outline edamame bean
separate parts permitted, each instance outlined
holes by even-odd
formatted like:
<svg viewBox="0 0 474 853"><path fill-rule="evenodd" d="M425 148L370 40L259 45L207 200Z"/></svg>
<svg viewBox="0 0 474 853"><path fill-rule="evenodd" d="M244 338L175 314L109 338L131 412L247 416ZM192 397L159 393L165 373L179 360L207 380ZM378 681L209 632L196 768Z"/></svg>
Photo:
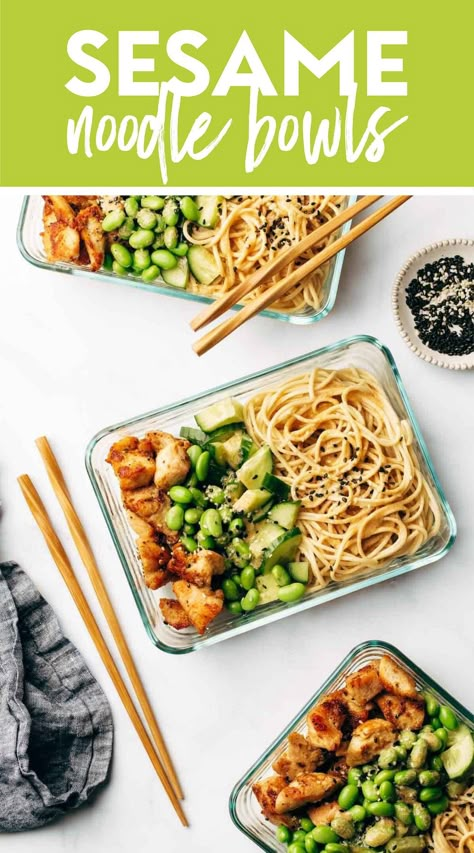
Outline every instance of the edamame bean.
<svg viewBox="0 0 474 853"><path fill-rule="evenodd" d="M123 267L127 268L132 265L132 255L126 247L120 243L114 242L110 248L111 253L116 261Z"/></svg>
<svg viewBox="0 0 474 853"><path fill-rule="evenodd" d="M201 530L199 530L196 535L196 538L201 548L207 550L214 550L216 546L216 541L213 537L206 534Z"/></svg>
<svg viewBox="0 0 474 853"><path fill-rule="evenodd" d="M395 813L395 809L393 804L389 802L382 802L373 802L369 803L367 809L368 813L374 816L381 817L392 817ZM383 783L386 784L391 784L389 783Z"/></svg>
<svg viewBox="0 0 474 853"><path fill-rule="evenodd" d="M306 590L306 586L301 583L295 582L279 588L278 597L281 601L286 603L290 603L298 601L304 594Z"/></svg>
<svg viewBox="0 0 474 853"><path fill-rule="evenodd" d="M428 746L426 742L423 738L420 738L415 744L411 752L409 759L409 764L411 768L417 770L422 768L426 761L428 754Z"/></svg>
<svg viewBox="0 0 474 853"><path fill-rule="evenodd" d="M301 829L294 831L292 837L292 842L297 843L301 842L304 843L306 837L306 833L302 830Z"/></svg>
<svg viewBox="0 0 474 853"><path fill-rule="evenodd" d="M307 833L311 832L314 827L314 825L312 821L307 817L303 817L300 821L300 825L302 830L304 830L306 834Z"/></svg>
<svg viewBox="0 0 474 853"><path fill-rule="evenodd" d="M185 523L183 527L183 531L186 535L190 536L194 536L197 532L197 526L192 524L186 523Z"/></svg>
<svg viewBox="0 0 474 853"><path fill-rule="evenodd" d="M358 767L354 767L349 770L347 779L349 784L354 785L358 785L361 779L362 774L362 770Z"/></svg>
<svg viewBox="0 0 474 853"><path fill-rule="evenodd" d="M389 853L423 853L426 848L425 840L421 837L411 836L413 837L396 838L389 841L385 849Z"/></svg>
<svg viewBox="0 0 474 853"><path fill-rule="evenodd" d="M400 733L399 740L401 745L407 749L411 749L414 745L417 739L417 737L415 733L409 730L404 730Z"/></svg>
<svg viewBox="0 0 474 853"><path fill-rule="evenodd" d="M178 223L179 217L179 208L174 198L168 198L165 203L163 210L163 217L166 224L170 226L174 226Z"/></svg>
<svg viewBox="0 0 474 853"><path fill-rule="evenodd" d="M445 706L441 706L439 713L439 718L443 726L450 731L452 731L458 728L458 721L453 711L449 707Z"/></svg>
<svg viewBox="0 0 474 853"><path fill-rule="evenodd" d="M439 799L443 794L442 789L438 786L431 786L422 788L419 795L419 798L422 803L429 803Z"/></svg>
<svg viewBox="0 0 474 853"><path fill-rule="evenodd" d="M276 836L277 840L281 843L285 843L289 842L291 835L290 830L284 825L279 825L276 831Z"/></svg>
<svg viewBox="0 0 474 853"><path fill-rule="evenodd" d="M211 503L215 504L216 506L220 506L224 504L225 500L225 493L221 487L213 485L209 485L206 490L206 494Z"/></svg>
<svg viewBox="0 0 474 853"><path fill-rule="evenodd" d="M203 512L204 511L200 508L191 507L185 511L184 517L186 522L193 525L198 523ZM191 497L192 500L192 494Z"/></svg>
<svg viewBox="0 0 474 853"><path fill-rule="evenodd" d="M413 822L413 815L412 810L408 804L399 801L395 803L395 815L398 820L405 826L410 826Z"/></svg>
<svg viewBox="0 0 474 853"><path fill-rule="evenodd" d="M199 488L189 486L189 491L191 492L194 503L198 506L205 509L208 505L208 503L205 496Z"/></svg>
<svg viewBox="0 0 474 853"><path fill-rule="evenodd" d="M272 574L275 579L277 583L280 587L286 586L291 583L291 577L288 571L281 564L276 564L272 569Z"/></svg>
<svg viewBox="0 0 474 853"><path fill-rule="evenodd" d="M413 803L413 813L415 826L421 831L424 832L428 830L431 824L431 817L429 811L420 803Z"/></svg>
<svg viewBox="0 0 474 853"><path fill-rule="evenodd" d="M192 198L188 196L185 196L180 199L180 208L185 218L191 221L197 221L199 218L199 209L198 207Z"/></svg>
<svg viewBox="0 0 474 853"><path fill-rule="evenodd" d="M331 822L331 828L337 833L339 837L345 840L349 840L353 838L355 831L352 819L346 815L342 816L341 815L335 817Z"/></svg>
<svg viewBox="0 0 474 853"><path fill-rule="evenodd" d="M381 783L379 789L380 795L383 800L389 802L393 800L395 795L395 790L394 786L391 781L387 780Z"/></svg>
<svg viewBox="0 0 474 853"><path fill-rule="evenodd" d="M142 228L148 230L154 230L157 223L157 219L155 213L149 209L143 208L138 212L137 219L138 225Z"/></svg>
<svg viewBox="0 0 474 853"><path fill-rule="evenodd" d="M134 220L130 217L126 217L123 223L118 230L118 234L121 239L128 240L131 234L134 230Z"/></svg>
<svg viewBox="0 0 474 853"><path fill-rule="evenodd" d="M442 744L443 747L446 747L448 739L448 733L446 729L442 727L443 728L437 728L435 732L434 733L438 739L439 739Z"/></svg>
<svg viewBox="0 0 474 853"><path fill-rule="evenodd" d="M151 282L157 278L160 272L159 268L156 265L152 264L142 271L141 276L142 280L147 283Z"/></svg>
<svg viewBox="0 0 474 853"><path fill-rule="evenodd" d="M163 217L160 213L156 213L156 220L155 233L161 240L158 246L164 246L164 232L167 227Z"/></svg>
<svg viewBox="0 0 474 853"><path fill-rule="evenodd" d="M317 844L314 840L311 835L307 835L305 839L304 845L305 853L318 853L319 849Z"/></svg>
<svg viewBox="0 0 474 853"><path fill-rule="evenodd" d="M174 531L178 531L183 527L184 519L184 512L181 506L175 505L170 508L166 514L166 523L170 530Z"/></svg>
<svg viewBox="0 0 474 853"><path fill-rule="evenodd" d="M141 204L142 208L147 208L154 211L161 210L163 209L165 203L163 198L158 196L145 196L141 198Z"/></svg>
<svg viewBox="0 0 474 853"><path fill-rule="evenodd" d="M242 518L233 518L229 525L229 532L234 535L241 533L245 530L245 524Z"/></svg>
<svg viewBox="0 0 474 853"><path fill-rule="evenodd" d="M139 208L139 204L137 199L134 196L127 198L124 205L125 211L128 217L135 218L137 215Z"/></svg>
<svg viewBox="0 0 474 853"><path fill-rule="evenodd" d="M428 803L427 807L430 814L434 816L441 814L448 808L449 802L448 798L445 794L438 799L434 801Z"/></svg>
<svg viewBox="0 0 474 853"><path fill-rule="evenodd" d="M142 271L148 268L151 264L150 254L148 249L144 248L142 249L138 249L134 252L133 261L133 265L136 270Z"/></svg>
<svg viewBox="0 0 474 853"><path fill-rule="evenodd" d="M372 780L368 780L362 783L362 792L365 799L369 802L376 802L379 798L379 792L377 787Z"/></svg>
<svg viewBox="0 0 474 853"><path fill-rule="evenodd" d="M199 482L196 475L194 471L193 471L186 481L185 484L188 488L195 487L197 486Z"/></svg>
<svg viewBox="0 0 474 853"><path fill-rule="evenodd" d="M183 242L179 242L176 246L170 249L173 254L179 257L183 257L187 255L189 250L188 244Z"/></svg>
<svg viewBox="0 0 474 853"><path fill-rule="evenodd" d="M443 771L444 767L441 757L438 755L433 755L430 760L430 767L432 770L440 772Z"/></svg>
<svg viewBox="0 0 474 853"><path fill-rule="evenodd" d="M169 489L168 494L171 500L176 503L181 504L191 504L193 500L192 493L187 487L179 485L175 485Z"/></svg>
<svg viewBox="0 0 474 853"><path fill-rule="evenodd" d="M305 849L302 843L295 842L294 844L293 842L288 846L287 851L287 853L305 853Z"/></svg>
<svg viewBox="0 0 474 853"><path fill-rule="evenodd" d="M394 781L396 785L410 785L417 780L417 775L416 770L410 769L408 770L403 770L396 773L394 777Z"/></svg>
<svg viewBox="0 0 474 853"><path fill-rule="evenodd" d="M139 229L132 233L129 239L130 246L135 249L139 249L146 248L154 242L155 238L154 232L150 230L144 229Z"/></svg>
<svg viewBox="0 0 474 853"><path fill-rule="evenodd" d="M123 223L126 217L125 211L121 208L116 209L111 211L106 215L102 221L102 227L103 231L107 232L111 232L119 228Z"/></svg>
<svg viewBox="0 0 474 853"><path fill-rule="evenodd" d="M425 770L419 773L418 777L420 785L424 787L428 787L437 785L440 780L440 773L436 771L431 770Z"/></svg>
<svg viewBox="0 0 474 853"><path fill-rule="evenodd" d="M209 451L203 451L196 464L195 469L197 477L200 482L204 482L206 479L208 474L210 461L210 455Z"/></svg>
<svg viewBox="0 0 474 853"><path fill-rule="evenodd" d="M404 746L398 745L397 744L394 748L396 752L398 760L400 761L404 761L407 757L407 750Z"/></svg>
<svg viewBox="0 0 474 853"><path fill-rule="evenodd" d="M188 552L193 552L197 550L198 544L194 538L187 536L183 536L180 541Z"/></svg>
<svg viewBox="0 0 474 853"><path fill-rule="evenodd" d="M128 269L127 269L121 265L118 261L114 260L112 264L112 270L115 274L120 275L127 275L128 273Z"/></svg>
<svg viewBox="0 0 474 853"><path fill-rule="evenodd" d="M109 270L111 270L113 265L113 258L111 254L110 253L106 253L103 264L103 268Z"/></svg>
<svg viewBox="0 0 474 853"><path fill-rule="evenodd" d="M167 270L171 269L177 265L177 259L175 255L174 255L166 249L158 249L153 252L151 256L152 262L161 268Z"/></svg>
<svg viewBox="0 0 474 853"><path fill-rule="evenodd" d="M349 809L348 814L352 817L353 821L357 823L365 820L367 814L366 810L362 805L356 804Z"/></svg>
<svg viewBox="0 0 474 853"><path fill-rule="evenodd" d="M383 770L378 772L374 778L374 783L377 785L381 785L383 782L388 781L392 782L396 777L397 773L396 770ZM416 779L416 773L415 776Z"/></svg>
<svg viewBox="0 0 474 853"><path fill-rule="evenodd" d="M431 725L432 725L434 731L436 732L437 729L441 728L441 724L439 718L440 717L433 717L431 721Z"/></svg>
<svg viewBox="0 0 474 853"><path fill-rule="evenodd" d="M434 732L424 732L421 736L427 744L430 751L434 752L438 752L444 747L441 741Z"/></svg>
<svg viewBox="0 0 474 853"><path fill-rule="evenodd" d="M386 844L395 834L395 826L393 821L387 818L382 818L382 819L367 829L364 838L365 844L370 847L377 847Z"/></svg>
<svg viewBox="0 0 474 853"><path fill-rule="evenodd" d="M167 226L164 232L164 243L167 249L170 250L174 249L178 243L179 236L177 228L174 226Z"/></svg>
<svg viewBox="0 0 474 853"><path fill-rule="evenodd" d="M397 764L398 758L396 750L392 747L389 747L382 750L378 758L378 763L379 767L383 769L387 769Z"/></svg>
<svg viewBox="0 0 474 853"><path fill-rule="evenodd" d="M260 595L256 588L252 588L247 592L245 596L241 601L241 605L243 610L247 612L254 610L259 603Z"/></svg>
<svg viewBox="0 0 474 853"><path fill-rule="evenodd" d="M203 531L216 538L222 536L222 522L219 514L216 509L211 508L205 511L200 518L200 526Z"/></svg>
<svg viewBox="0 0 474 853"><path fill-rule="evenodd" d="M439 703L431 693L425 692L423 696L425 700L425 706L427 714L431 717L436 717L440 709Z"/></svg>
<svg viewBox="0 0 474 853"><path fill-rule="evenodd" d="M240 579L241 587L246 590L250 590L254 587L255 583L255 570L250 566L245 567L240 574Z"/></svg>
<svg viewBox="0 0 474 853"><path fill-rule="evenodd" d="M342 810L347 811L353 807L356 803L359 795L359 790L357 785L352 784L348 784L341 789L338 798L338 804Z"/></svg>
<svg viewBox="0 0 474 853"><path fill-rule="evenodd" d="M193 468L195 468L197 461L202 453L202 448L197 445L192 445L187 449L187 454L190 459Z"/></svg>
<svg viewBox="0 0 474 853"><path fill-rule="evenodd" d="M219 506L218 510L221 517L221 519L224 524L228 524L232 519L232 511L230 507L226 505L222 505L224 506Z"/></svg>
<svg viewBox="0 0 474 853"><path fill-rule="evenodd" d="M318 825L312 830L311 834L315 841L319 844L326 845L330 843L334 843L338 841L338 836L336 832L329 827L325 825Z"/></svg>
<svg viewBox="0 0 474 853"><path fill-rule="evenodd" d="M242 606L240 601L236 601L234 602L230 602L227 606L228 610L233 614L236 615L240 615L242 612Z"/></svg>
<svg viewBox="0 0 474 853"><path fill-rule="evenodd" d="M348 853L348 847L345 845L338 842L331 842L325 845L325 853Z"/></svg>

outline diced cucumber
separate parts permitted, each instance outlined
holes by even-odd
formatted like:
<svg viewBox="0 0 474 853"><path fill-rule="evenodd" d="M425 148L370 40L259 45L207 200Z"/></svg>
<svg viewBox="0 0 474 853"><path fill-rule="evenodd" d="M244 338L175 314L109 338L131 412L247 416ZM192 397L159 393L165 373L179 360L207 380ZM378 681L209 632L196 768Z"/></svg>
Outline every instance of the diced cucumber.
<svg viewBox="0 0 474 853"><path fill-rule="evenodd" d="M474 742L472 736L468 729L467 734L456 742L441 754L441 760L450 779L459 779L470 769L474 761Z"/></svg>
<svg viewBox="0 0 474 853"><path fill-rule="evenodd" d="M202 445L206 443L209 437L201 430L190 427L182 427L180 431L180 437L184 438L192 443L199 445Z"/></svg>
<svg viewBox="0 0 474 853"><path fill-rule="evenodd" d="M234 433L231 437L226 440L223 444L224 451L227 463L233 470L237 469L241 463L242 459L241 454L242 432L239 431Z"/></svg>
<svg viewBox="0 0 474 853"><path fill-rule="evenodd" d="M290 493L290 487L282 480L272 474L267 473L264 478L262 485L276 496L280 500L286 500Z"/></svg>
<svg viewBox="0 0 474 853"><path fill-rule="evenodd" d="M464 723L460 723L457 728L448 732L447 742L447 746L450 747L464 738L467 734L471 734L469 729Z"/></svg>
<svg viewBox="0 0 474 853"><path fill-rule="evenodd" d="M195 199L199 212L198 224L203 227L214 228L217 224L220 216L219 205L222 200L222 196L212 196L200 195Z"/></svg>
<svg viewBox="0 0 474 853"><path fill-rule="evenodd" d="M263 575L258 576L256 580L256 587L260 594L259 605L263 605L279 599L278 598L279 587L272 574L263 576Z"/></svg>
<svg viewBox="0 0 474 853"><path fill-rule="evenodd" d="M271 508L273 504L273 499L271 499L259 509L253 512L252 517L252 521L256 523L259 522L267 517Z"/></svg>
<svg viewBox="0 0 474 853"><path fill-rule="evenodd" d="M227 502L231 504L235 503L235 501L239 499L244 492L245 488L241 482L235 481L231 481L226 484L224 489Z"/></svg>
<svg viewBox="0 0 474 853"><path fill-rule="evenodd" d="M186 257L180 257L176 266L168 270L162 268L161 275L165 283L172 286L184 289L186 288L189 280L189 265Z"/></svg>
<svg viewBox="0 0 474 853"><path fill-rule="evenodd" d="M252 564L259 568L264 553L270 546L272 542L279 540L285 532L283 528L278 525L268 521L259 523L257 531L253 538L249 541L249 545L252 556Z"/></svg>
<svg viewBox="0 0 474 853"><path fill-rule="evenodd" d="M238 431L241 435L244 428L243 422L236 422L223 426L212 431L208 435L208 442L212 442L219 441L224 442Z"/></svg>
<svg viewBox="0 0 474 853"><path fill-rule="evenodd" d="M243 420L243 409L242 405L238 400L231 398L227 398L219 402L211 405L195 415L195 419L199 427L206 433L210 433L221 427L236 423Z"/></svg>
<svg viewBox="0 0 474 853"><path fill-rule="evenodd" d="M292 530L283 532L281 536L271 542L269 546L265 551L263 555L262 566L264 574L270 572L274 565L279 564L285 565L292 561L295 556L301 542L302 536L301 532L297 527Z"/></svg>
<svg viewBox="0 0 474 853"><path fill-rule="evenodd" d="M205 285L211 284L219 274L219 270L216 263L213 255L209 250L202 246L198 245L191 245L189 249L187 257L190 269L192 274L198 283Z"/></svg>
<svg viewBox="0 0 474 853"><path fill-rule="evenodd" d="M206 483L212 485L217 485L221 486L223 479L227 473L227 468L219 464L216 459L211 458L209 465L208 473L206 479Z"/></svg>
<svg viewBox="0 0 474 853"><path fill-rule="evenodd" d="M225 470L225 468L227 461L224 444L220 442L214 442L206 445L207 450L210 452L212 458L217 464Z"/></svg>
<svg viewBox="0 0 474 853"><path fill-rule="evenodd" d="M244 492L244 493L236 502L233 507L234 512L241 512L248 514L253 512L268 503L269 499L269 495L268 491L259 489L251 489Z"/></svg>
<svg viewBox="0 0 474 853"><path fill-rule="evenodd" d="M241 465L245 462L253 455L257 452L257 446L250 437L250 436L245 433L242 435L241 450Z"/></svg>
<svg viewBox="0 0 474 853"><path fill-rule="evenodd" d="M249 489L261 488L266 473L271 473L273 466L273 459L271 451L269 447L264 445L252 456L247 460L237 472L238 479Z"/></svg>
<svg viewBox="0 0 474 853"><path fill-rule="evenodd" d="M290 562L288 565L288 569L294 581L300 582L306 584L308 583L309 577L309 562Z"/></svg>
<svg viewBox="0 0 474 853"><path fill-rule="evenodd" d="M292 502L284 502L276 504L271 510L269 514L271 520L288 530L290 530L295 527L299 512L301 503L300 501L296 501Z"/></svg>

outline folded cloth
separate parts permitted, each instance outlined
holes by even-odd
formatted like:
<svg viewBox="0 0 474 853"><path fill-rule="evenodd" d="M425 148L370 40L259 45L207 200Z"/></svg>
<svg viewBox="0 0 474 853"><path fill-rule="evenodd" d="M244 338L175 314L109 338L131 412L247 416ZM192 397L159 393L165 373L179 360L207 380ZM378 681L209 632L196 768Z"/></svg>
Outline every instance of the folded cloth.
<svg viewBox="0 0 474 853"><path fill-rule="evenodd" d="M83 804L106 782L112 754L113 728L109 705L102 690L89 671L78 651L62 633L53 610L42 597L25 573L14 563L2 563L0 567L0 832L15 832L39 827Z"/></svg>

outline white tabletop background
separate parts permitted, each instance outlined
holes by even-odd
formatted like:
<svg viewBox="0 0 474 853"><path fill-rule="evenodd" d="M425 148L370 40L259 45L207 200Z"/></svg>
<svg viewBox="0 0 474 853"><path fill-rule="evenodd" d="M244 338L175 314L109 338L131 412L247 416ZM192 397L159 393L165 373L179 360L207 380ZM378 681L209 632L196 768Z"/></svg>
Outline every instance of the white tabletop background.
<svg viewBox="0 0 474 853"><path fill-rule="evenodd" d="M1 204L0 375L0 497L4 505L0 526L0 558L19 561L55 609L68 636L75 642L108 695L115 721L115 750L110 783L93 804L40 831L0 838L0 848L12 853L85 853L90 850L118 853L190 850L194 853L249 852L258 849L234 828L227 811L230 789L353 646L366 639L382 639L394 643L468 707L474 709L473 648L472 634L474 522L473 512L474 438L473 375L431 367L412 354L399 336L391 312L391 285L401 265L413 251L432 241L449 237L474 237L474 197L417 197L347 251L336 308L323 322L303 327L257 318L201 360L194 356L189 322L197 309L195 304L119 286L38 270L27 264L17 251L15 233L22 198L9 192ZM154 648L145 632L83 465L87 441L101 428L355 334L368 333L379 337L393 352L458 524L458 540L447 557L418 571L304 612L197 653L174 658ZM21 496L15 477L28 471L43 496L61 535L68 536L33 441L44 433L52 442L91 540L109 590L184 784L191 829L181 829L68 593ZM101 625L105 623L93 598L85 571L70 547L75 568Z"/></svg>

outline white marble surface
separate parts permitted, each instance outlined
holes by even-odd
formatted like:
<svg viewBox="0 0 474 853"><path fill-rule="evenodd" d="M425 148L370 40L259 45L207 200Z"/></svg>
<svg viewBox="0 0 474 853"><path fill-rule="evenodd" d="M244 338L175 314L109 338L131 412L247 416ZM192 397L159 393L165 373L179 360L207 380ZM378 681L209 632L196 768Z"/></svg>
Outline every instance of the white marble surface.
<svg viewBox="0 0 474 853"><path fill-rule="evenodd" d="M406 257L428 242L452 236L474 237L474 197L417 197L347 252L336 309L323 322L305 328L258 318L202 360L192 354L189 322L197 307L178 300L34 269L21 258L14 241L21 196L9 194L1 207L2 265L0 296L0 496L3 502L0 558L19 560L57 611L63 625L106 690L113 709L116 740L112 779L95 804L39 832L2 839L0 846L13 853L85 853L91 849L114 853L191 850L195 853L257 850L232 826L226 805L232 786L355 643L371 638L386 639L399 647L470 708L474 708L474 684L472 676L474 414L472 373L453 373L430 366L413 356L397 334L390 308L392 280ZM89 438L101 427L321 346L357 332L375 334L392 349L459 525L458 541L446 559L394 581L354 594L195 654L177 658L158 652L148 640L84 469L84 451ZM109 589L183 780L191 829L181 829L25 505L16 482L17 475L27 470L37 485L62 535L66 525L51 493L33 439L47 433L54 446L91 539ZM74 556L78 576L97 612L84 571Z"/></svg>

